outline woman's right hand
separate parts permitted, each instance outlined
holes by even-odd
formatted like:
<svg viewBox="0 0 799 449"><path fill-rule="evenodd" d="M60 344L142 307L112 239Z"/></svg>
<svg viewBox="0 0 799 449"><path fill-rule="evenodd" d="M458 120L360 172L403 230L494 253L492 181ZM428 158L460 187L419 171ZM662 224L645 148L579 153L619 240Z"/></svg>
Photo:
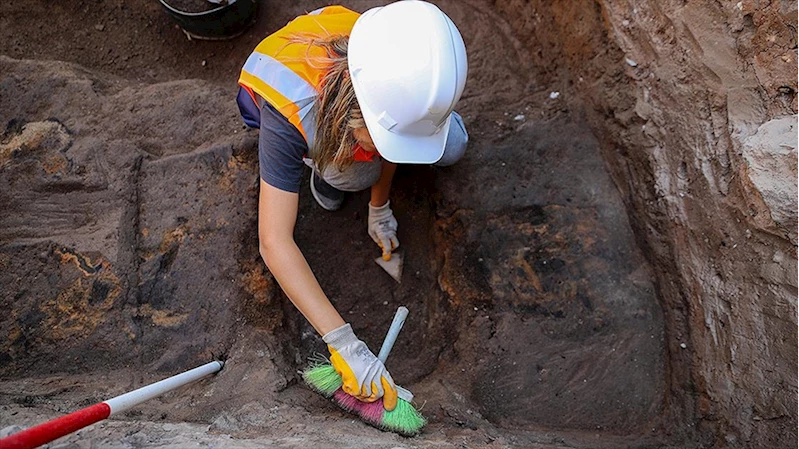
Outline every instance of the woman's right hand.
<svg viewBox="0 0 799 449"><path fill-rule="evenodd" d="M322 336L327 345L331 354L331 363L335 370L341 375L343 384L342 389L348 394L364 402L374 402L382 397L384 408L389 411L393 410L397 403L397 389L392 378L383 364L368 348L365 343L357 338L352 331L350 324L346 324Z"/></svg>

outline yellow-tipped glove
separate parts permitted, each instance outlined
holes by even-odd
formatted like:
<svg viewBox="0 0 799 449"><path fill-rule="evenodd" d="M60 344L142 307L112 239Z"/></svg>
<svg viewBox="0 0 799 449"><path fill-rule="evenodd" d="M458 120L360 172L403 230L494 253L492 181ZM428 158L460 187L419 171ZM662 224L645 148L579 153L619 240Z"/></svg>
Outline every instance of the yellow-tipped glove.
<svg viewBox="0 0 799 449"><path fill-rule="evenodd" d="M390 207L390 201L387 201L385 205L379 207L375 207L369 204L368 226L368 232L370 236L378 245L383 250L383 259L387 261L391 259L391 252L400 246L396 235L398 226L397 222Z"/></svg>
<svg viewBox="0 0 799 449"><path fill-rule="evenodd" d="M381 361L369 350L365 343L356 338L349 323L322 336L331 354L331 363L335 370L341 375L343 384L342 389L348 394L364 402L375 402L382 397L385 410L391 411L396 407L398 395L396 387L393 380Z"/></svg>

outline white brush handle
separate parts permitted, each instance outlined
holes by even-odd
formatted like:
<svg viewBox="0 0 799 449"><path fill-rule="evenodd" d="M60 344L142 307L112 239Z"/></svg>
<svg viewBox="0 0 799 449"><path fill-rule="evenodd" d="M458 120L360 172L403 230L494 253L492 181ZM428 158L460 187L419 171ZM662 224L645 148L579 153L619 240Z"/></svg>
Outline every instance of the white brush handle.
<svg viewBox="0 0 799 449"><path fill-rule="evenodd" d="M396 385L398 396L398 398L410 403L414 400L414 395L408 390L398 385Z"/></svg>
<svg viewBox="0 0 799 449"><path fill-rule="evenodd" d="M402 328L409 312L407 308L403 306L400 306L397 311L384 341L378 356L378 359L385 364L388 356L391 351L400 331Z"/></svg>

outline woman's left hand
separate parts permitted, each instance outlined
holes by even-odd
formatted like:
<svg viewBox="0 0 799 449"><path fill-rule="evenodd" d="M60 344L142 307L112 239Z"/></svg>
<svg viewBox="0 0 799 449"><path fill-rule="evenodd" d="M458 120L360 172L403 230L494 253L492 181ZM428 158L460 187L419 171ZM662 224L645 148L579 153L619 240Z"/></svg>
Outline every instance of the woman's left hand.
<svg viewBox="0 0 799 449"><path fill-rule="evenodd" d="M398 225L396 220L390 207L390 201L387 201L385 205L379 207L375 207L369 204L368 230L370 236L382 250L384 260L390 260L392 251L400 246L396 235Z"/></svg>

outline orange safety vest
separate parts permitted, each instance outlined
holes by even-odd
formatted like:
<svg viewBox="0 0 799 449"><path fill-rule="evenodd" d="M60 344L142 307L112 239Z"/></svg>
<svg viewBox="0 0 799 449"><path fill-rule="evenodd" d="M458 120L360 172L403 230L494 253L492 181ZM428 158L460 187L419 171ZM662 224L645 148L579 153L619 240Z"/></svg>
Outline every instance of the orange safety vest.
<svg viewBox="0 0 799 449"><path fill-rule="evenodd" d="M283 115L300 131L310 148L313 142L316 116L314 105L325 70L309 65L308 59L327 56L322 48L298 43L290 43L289 38L296 34L326 36L349 35L360 14L340 6L328 6L296 18L285 26L262 41L248 58L240 74L239 83L250 95L257 105L256 94L268 102Z"/></svg>

